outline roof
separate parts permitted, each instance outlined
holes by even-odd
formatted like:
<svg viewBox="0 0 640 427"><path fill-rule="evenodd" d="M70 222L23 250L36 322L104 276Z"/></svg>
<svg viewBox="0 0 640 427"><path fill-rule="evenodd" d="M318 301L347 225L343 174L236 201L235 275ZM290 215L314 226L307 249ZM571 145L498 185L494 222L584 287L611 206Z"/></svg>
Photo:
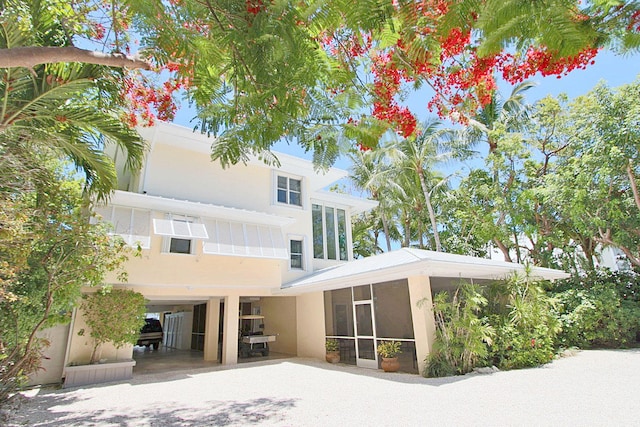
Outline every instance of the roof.
<svg viewBox="0 0 640 427"><path fill-rule="evenodd" d="M293 294L324 290L328 290L405 278L420 275L432 277L444 277L470 279L502 279L514 273L524 274L525 265L468 256L423 250L411 248L403 248L398 250L357 260L321 270L307 277L284 284L279 293L289 293ZM531 277L546 280L555 280L569 277L568 273L558 270L539 267L531 267Z"/></svg>
<svg viewBox="0 0 640 427"><path fill-rule="evenodd" d="M262 212L217 205L163 197L117 190L113 194L108 204L113 205L124 206L143 209L149 209L194 216L199 216L258 224L271 225L279 227L293 223L294 219Z"/></svg>
<svg viewBox="0 0 640 427"><path fill-rule="evenodd" d="M151 145L159 143L178 147L182 149L198 152L209 156L211 152L211 147L217 139L190 128L171 123L160 121L156 121L153 127L138 127L137 130L144 139ZM284 173L306 177L308 188L312 191L320 190L348 176L348 171L339 168L331 167L321 170L317 170L311 161L276 151L272 151L280 163L279 167L268 165L256 156L251 156L248 164L259 167L274 169Z"/></svg>

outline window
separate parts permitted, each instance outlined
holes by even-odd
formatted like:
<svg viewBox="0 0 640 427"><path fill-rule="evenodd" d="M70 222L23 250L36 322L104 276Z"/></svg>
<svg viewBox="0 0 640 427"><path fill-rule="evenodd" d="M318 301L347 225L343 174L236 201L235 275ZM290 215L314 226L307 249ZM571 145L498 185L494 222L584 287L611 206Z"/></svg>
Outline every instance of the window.
<svg viewBox="0 0 640 427"><path fill-rule="evenodd" d="M182 254L192 254L194 249L193 243L194 239L208 239L208 234L204 224L197 222L195 218L179 215L168 214L166 219L153 219L154 233L160 235L165 236L163 248L163 252Z"/></svg>
<svg viewBox="0 0 640 427"><path fill-rule="evenodd" d="M191 240L189 239L174 238L170 238L170 243L169 252L172 253L191 254Z"/></svg>
<svg viewBox="0 0 640 427"><path fill-rule="evenodd" d="M290 267L293 269L304 269L303 264L303 240L290 240Z"/></svg>
<svg viewBox="0 0 640 427"><path fill-rule="evenodd" d="M297 206L302 206L301 188L302 184L301 180L279 175L277 178L277 202Z"/></svg>
<svg viewBox="0 0 640 427"><path fill-rule="evenodd" d="M312 204L312 222L313 240L314 258L319 259L344 260L348 260L347 243L348 245L347 235L346 214L345 210L316 204Z"/></svg>

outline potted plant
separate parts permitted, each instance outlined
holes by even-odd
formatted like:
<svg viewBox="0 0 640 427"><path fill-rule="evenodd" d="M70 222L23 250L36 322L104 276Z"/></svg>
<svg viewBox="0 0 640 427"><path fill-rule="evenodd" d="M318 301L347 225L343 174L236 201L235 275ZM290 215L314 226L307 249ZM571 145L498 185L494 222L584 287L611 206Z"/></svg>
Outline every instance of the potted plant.
<svg viewBox="0 0 640 427"><path fill-rule="evenodd" d="M338 363L340 360L339 343L337 339L327 339L325 343L326 355L326 361L330 363Z"/></svg>
<svg viewBox="0 0 640 427"><path fill-rule="evenodd" d="M117 349L126 345L133 345L137 342L141 328L144 324L146 311L144 295L131 290L111 289L106 288L92 294L84 295L81 307L84 319L89 330L88 334L93 340L94 345L89 365L73 363L65 368L65 387L126 379L131 378L135 361L131 359L121 360L111 360L101 359L101 346L106 343L112 343ZM81 336L85 335L85 330L81 329L77 334Z"/></svg>
<svg viewBox="0 0 640 427"><path fill-rule="evenodd" d="M401 348L401 342L395 341L381 341L377 347L377 353L382 357L381 368L386 372L396 372L400 366L397 355L402 353Z"/></svg>

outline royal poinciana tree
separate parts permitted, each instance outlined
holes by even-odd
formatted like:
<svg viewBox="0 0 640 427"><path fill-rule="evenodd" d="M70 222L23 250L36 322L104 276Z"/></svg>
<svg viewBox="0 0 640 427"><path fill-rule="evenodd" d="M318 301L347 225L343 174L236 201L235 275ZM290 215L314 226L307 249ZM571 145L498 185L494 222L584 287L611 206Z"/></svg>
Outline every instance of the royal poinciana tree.
<svg viewBox="0 0 640 427"><path fill-rule="evenodd" d="M498 77L515 84L537 73L560 76L591 64L600 49L607 47L622 51L640 47L640 2L616 0L555 0L543 1L495 0L373 0L356 2L341 0L309 1L257 0L83 1L70 3L57 0L29 1L1 1L0 68L33 68L40 64L77 61L122 69L118 75L120 92L112 93L114 99L128 102L128 123L173 118L177 99L183 96L197 109L196 128L219 136L212 155L225 163L241 161L249 154L261 154L269 161L268 149L277 141L285 137L315 152L318 164L330 164L344 145L374 146L389 127L408 138L416 131L415 115L400 103L403 91L429 85L436 95L424 105L442 116L463 123L490 100ZM37 31L43 18L57 22L63 31L55 39ZM30 37L18 46L8 43L15 30Z"/></svg>

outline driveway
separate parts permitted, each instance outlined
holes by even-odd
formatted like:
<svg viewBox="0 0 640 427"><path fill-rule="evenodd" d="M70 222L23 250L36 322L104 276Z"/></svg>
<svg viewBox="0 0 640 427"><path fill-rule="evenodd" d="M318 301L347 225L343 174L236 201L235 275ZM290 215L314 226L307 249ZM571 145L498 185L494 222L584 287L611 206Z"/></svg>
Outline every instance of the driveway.
<svg viewBox="0 0 640 427"><path fill-rule="evenodd" d="M640 425L640 349L616 351L583 351L540 368L435 379L426 379L416 375L387 373L299 358L244 364L232 369L219 367L174 373L139 375L130 382L63 390L43 389L26 401L10 420L9 426L338 426L373 426L480 425L493 426L512 425L603 426Z"/></svg>

